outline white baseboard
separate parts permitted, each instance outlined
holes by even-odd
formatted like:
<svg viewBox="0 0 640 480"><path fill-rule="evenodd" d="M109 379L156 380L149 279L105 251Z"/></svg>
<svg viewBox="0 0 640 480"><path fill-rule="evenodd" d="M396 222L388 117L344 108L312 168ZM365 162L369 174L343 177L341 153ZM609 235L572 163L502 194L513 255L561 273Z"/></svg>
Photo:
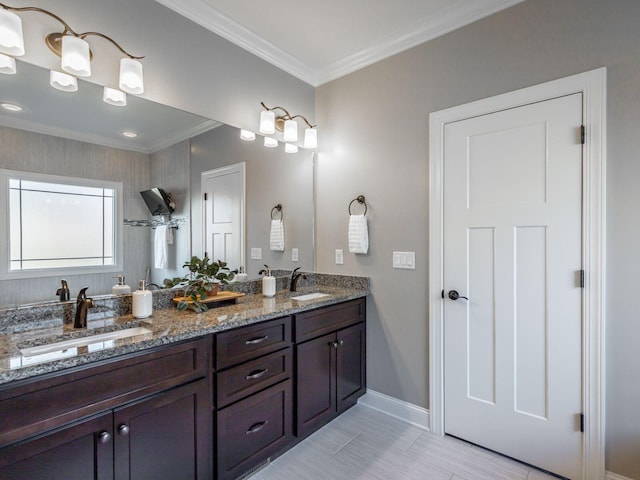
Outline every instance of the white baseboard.
<svg viewBox="0 0 640 480"><path fill-rule="evenodd" d="M605 476L605 480L633 480L633 479L611 472L607 471Z"/></svg>
<svg viewBox="0 0 640 480"><path fill-rule="evenodd" d="M429 430L430 421L429 418L429 411L426 409L381 393L368 389L365 395L358 400L358 404L374 409L424 430Z"/></svg>

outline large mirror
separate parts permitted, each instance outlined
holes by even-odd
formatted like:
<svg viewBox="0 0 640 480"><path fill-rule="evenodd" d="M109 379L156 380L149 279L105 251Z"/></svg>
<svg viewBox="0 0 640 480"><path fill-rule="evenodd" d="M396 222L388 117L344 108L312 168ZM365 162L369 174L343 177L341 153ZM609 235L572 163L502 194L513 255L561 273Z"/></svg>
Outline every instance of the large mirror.
<svg viewBox="0 0 640 480"><path fill-rule="evenodd" d="M116 107L102 102L102 87L82 81L76 93L61 92L49 86L49 71L18 61L18 74L0 76L0 103L11 103L23 106L23 112L0 111L0 169L123 182L123 218L131 221L121 226L123 238L123 268L118 272L65 276L74 295L82 286L89 286L89 294L110 294L116 273L124 274L127 282L134 290L139 279L148 278L152 283L162 284L163 278L184 275L183 263L193 254L203 256L206 246L205 209L202 185L205 174L233 165L244 165L244 235L242 258L249 277L255 277L264 263L274 268L312 270L314 265L313 234L313 152L301 150L296 154L286 154L282 146L272 149L264 148L261 137L252 142L240 140L239 129L129 95L127 107ZM146 226L135 226L137 220L169 220L152 216L139 193L153 187L160 187L172 194L176 207L171 219L171 239L166 246L167 260L159 265L155 263L156 229ZM0 280L0 308L53 299L62 279L58 276L40 276L35 278ZM285 233L285 251L270 250L269 234L273 206L282 205ZM59 225L60 232L74 231L67 226L82 224L82 213L68 208L68 225ZM122 136L126 130L138 133L136 139ZM298 261L292 261L293 249L297 250Z"/></svg>

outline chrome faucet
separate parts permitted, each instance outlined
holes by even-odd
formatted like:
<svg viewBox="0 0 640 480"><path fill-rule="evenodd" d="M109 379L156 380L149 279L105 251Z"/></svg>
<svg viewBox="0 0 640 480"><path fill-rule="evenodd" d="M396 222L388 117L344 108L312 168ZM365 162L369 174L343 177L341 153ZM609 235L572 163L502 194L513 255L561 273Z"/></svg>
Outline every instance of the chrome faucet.
<svg viewBox="0 0 640 480"><path fill-rule="evenodd" d="M87 328L87 317L88 309L95 307L95 303L93 299L86 297L86 292L89 287L83 287L80 291L77 297L76 304L76 310L74 324L74 328Z"/></svg>
<svg viewBox="0 0 640 480"><path fill-rule="evenodd" d="M305 279L307 278L305 274L301 272L297 274L297 272L300 268L301 267L297 267L297 268L293 270L291 278L290 287L290 291L292 292L296 292L297 290L297 284L301 276L304 280Z"/></svg>

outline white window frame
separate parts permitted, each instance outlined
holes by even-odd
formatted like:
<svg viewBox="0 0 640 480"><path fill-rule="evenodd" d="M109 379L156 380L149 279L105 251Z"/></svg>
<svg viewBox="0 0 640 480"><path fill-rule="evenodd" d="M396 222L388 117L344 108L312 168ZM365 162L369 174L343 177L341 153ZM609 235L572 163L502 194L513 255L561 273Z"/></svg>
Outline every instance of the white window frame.
<svg viewBox="0 0 640 480"><path fill-rule="evenodd" d="M2 246L0 253L0 280L38 278L46 277L118 272L122 271L123 259L123 186L121 182L115 182L75 177L62 176L12 170L0 169L0 214L0 237ZM114 206L114 265L51 268L10 271L10 231L9 204L10 192L9 179L16 179L87 187L111 189L115 191ZM69 211L68 222L82 222L82 215L77 212ZM59 226L64 229L64 224Z"/></svg>

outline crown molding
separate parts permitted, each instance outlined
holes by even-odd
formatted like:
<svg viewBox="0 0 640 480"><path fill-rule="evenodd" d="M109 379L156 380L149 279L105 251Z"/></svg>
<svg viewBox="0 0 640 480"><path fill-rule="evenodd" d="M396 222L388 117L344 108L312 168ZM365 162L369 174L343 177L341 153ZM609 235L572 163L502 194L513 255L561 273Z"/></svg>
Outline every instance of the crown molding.
<svg viewBox="0 0 640 480"><path fill-rule="evenodd" d="M462 4L458 2L439 11L432 18L420 20L414 24L412 28L402 30L388 35L380 41L367 48L346 57L322 69L316 76L317 86L336 79L438 37L517 4L525 0L473 0L475 2Z"/></svg>
<svg viewBox="0 0 640 480"><path fill-rule="evenodd" d="M185 140L190 139L196 136L223 125L225 124L212 120L206 120L188 129L179 131L174 135L168 136L157 142L153 143L148 146L148 153L154 153L169 147Z"/></svg>
<svg viewBox="0 0 640 480"><path fill-rule="evenodd" d="M287 52L260 37L211 5L204 0L155 0L159 3L194 22L288 73L315 87L315 73L311 67Z"/></svg>
<svg viewBox="0 0 640 480"><path fill-rule="evenodd" d="M296 57L269 42L243 26L203 0L157 0L155 1L187 18L288 73L315 87L338 78L459 28L519 3L525 0L475 0L463 3L457 2L438 12L434 17L417 21L410 30L405 29L386 36L380 41L321 69L315 70Z"/></svg>

